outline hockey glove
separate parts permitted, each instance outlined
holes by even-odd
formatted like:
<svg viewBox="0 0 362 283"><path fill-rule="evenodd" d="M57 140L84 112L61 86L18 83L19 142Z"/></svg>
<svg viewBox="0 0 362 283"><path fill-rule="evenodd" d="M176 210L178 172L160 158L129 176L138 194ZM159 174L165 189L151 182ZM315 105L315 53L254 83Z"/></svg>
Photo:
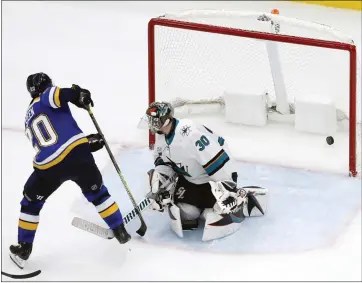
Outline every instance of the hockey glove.
<svg viewBox="0 0 362 283"><path fill-rule="evenodd" d="M74 101L72 101L77 107L86 109L88 108L90 104L93 108L94 106L94 104L92 99L91 98L91 92L90 94L89 90L80 88L78 85L73 84L72 87L76 94L76 97Z"/></svg>
<svg viewBox="0 0 362 283"><path fill-rule="evenodd" d="M160 211L158 212L163 212L165 207L171 203L173 203L172 195L169 191L165 191L158 194L153 194L150 192L147 196L151 201L150 208L153 210Z"/></svg>
<svg viewBox="0 0 362 283"><path fill-rule="evenodd" d="M176 184L177 180L177 175L171 167L164 165L160 165L149 171L148 172L151 191L153 194L157 194L166 190L169 191L173 190Z"/></svg>
<svg viewBox="0 0 362 283"><path fill-rule="evenodd" d="M164 165L160 165L148 171L150 186L151 192L146 196L154 201L151 204L151 209L163 212L165 206L172 202L172 197L177 181L177 174L173 170L173 169L168 166Z"/></svg>
<svg viewBox="0 0 362 283"><path fill-rule="evenodd" d="M238 189L236 184L232 181L222 181L216 182L210 181L211 189L214 196L216 200L216 204L214 206L214 211L219 214L227 214L234 213L241 209L243 204L246 202L246 191L243 189Z"/></svg>
<svg viewBox="0 0 362 283"><path fill-rule="evenodd" d="M95 152L103 148L104 144L105 144L104 141L103 137L98 133L96 134L91 134L87 136L88 142L89 143L91 152Z"/></svg>

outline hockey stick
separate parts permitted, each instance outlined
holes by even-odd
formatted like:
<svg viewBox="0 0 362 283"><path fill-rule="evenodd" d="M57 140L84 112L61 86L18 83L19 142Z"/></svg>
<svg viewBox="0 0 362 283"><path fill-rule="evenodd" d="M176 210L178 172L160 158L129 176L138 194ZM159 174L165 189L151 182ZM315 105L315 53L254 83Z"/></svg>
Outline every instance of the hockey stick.
<svg viewBox="0 0 362 283"><path fill-rule="evenodd" d="M144 236L146 232L147 228L146 224L140 212L132 194L124 177L117 163L103 134L95 118L91 108L88 105L87 109L90 116L98 132L102 137L104 141L106 149L119 176L130 199L132 203L136 210L136 212L141 222L141 227L136 231L140 236Z"/></svg>
<svg viewBox="0 0 362 283"><path fill-rule="evenodd" d="M76 217L74 217L71 224L75 227L98 236L105 239L113 239L114 237L113 231L111 229L102 227L87 220ZM139 203L138 208L138 209L135 208L130 211L123 219L125 226L129 223L134 219L137 214L137 210L144 211L151 203L150 199L146 198Z"/></svg>
<svg viewBox="0 0 362 283"><path fill-rule="evenodd" d="M40 274L41 272L41 270L37 270L37 271L26 274L19 275L11 274L1 271L1 274L8 277L15 279L26 279L34 277Z"/></svg>

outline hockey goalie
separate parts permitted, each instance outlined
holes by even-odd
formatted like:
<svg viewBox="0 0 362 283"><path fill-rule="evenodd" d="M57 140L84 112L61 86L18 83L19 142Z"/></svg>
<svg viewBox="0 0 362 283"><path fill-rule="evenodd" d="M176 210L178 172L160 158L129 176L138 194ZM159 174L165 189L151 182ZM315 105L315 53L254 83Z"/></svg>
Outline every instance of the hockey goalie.
<svg viewBox="0 0 362 283"><path fill-rule="evenodd" d="M234 233L240 229L245 216L260 216L265 214L267 189L254 186L238 188L237 183L238 174L234 169L234 162L228 149L226 140L205 126L196 123L188 119L174 119L174 110L170 103L164 102L154 102L146 109L146 117L149 129L156 135L156 142L154 146L154 163L155 167L148 172L150 183L150 191L147 197L152 200L151 209L162 212L167 210L170 218L172 229L179 237L183 237L183 231L197 229L201 220L205 222L202 240L207 241L227 236Z"/></svg>

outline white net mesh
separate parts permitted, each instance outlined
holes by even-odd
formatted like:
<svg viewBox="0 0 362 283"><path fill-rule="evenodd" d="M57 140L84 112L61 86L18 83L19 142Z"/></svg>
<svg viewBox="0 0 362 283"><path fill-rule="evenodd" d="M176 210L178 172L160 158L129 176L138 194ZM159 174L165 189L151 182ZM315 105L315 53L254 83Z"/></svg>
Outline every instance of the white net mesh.
<svg viewBox="0 0 362 283"><path fill-rule="evenodd" d="M272 102L277 99L267 47L271 41L170 27L156 25L154 38L155 72L155 89L156 100L172 101L175 106L190 104L196 104L197 114L208 108L211 114L222 108L224 92L240 92L254 94L267 93ZM360 62L358 57L357 64L357 100L350 102L350 55L348 51L288 43L274 42L278 50L282 75L288 101L292 107L296 98L333 101L337 109L338 120L348 119L350 103L356 103L357 123L361 122L361 88ZM167 14L160 18L180 21L269 33L333 41L337 44L342 43L353 44L353 40L339 31L325 25L318 24L266 13L215 11L187 11L181 13ZM336 161L343 159L341 167L348 168L348 122L346 127L339 127L346 132L347 137L334 157ZM313 156L301 166L308 168L318 158L331 158L329 152L322 148L323 153L313 152ZM299 143L300 137L293 133L289 133L288 138L293 135L296 139L288 141L286 137L280 137L275 143L275 147L281 147L281 142L285 140L287 145ZM357 166L360 171L360 150L357 146ZM360 124L357 125L357 142L360 146ZM269 149L262 154L266 157L273 146L270 141L267 145ZM261 146L266 145L261 142L258 152L263 150ZM290 163L297 166L297 162L290 159ZM211 108L201 106L212 103ZM275 157L270 156L270 161Z"/></svg>
<svg viewBox="0 0 362 283"><path fill-rule="evenodd" d="M208 99L222 96L225 90L248 91L254 93L268 92L270 98L275 101L275 92L265 41L255 39L239 37L167 27L157 26L155 30L155 43L156 81L157 99L173 99L177 97L186 100ZM349 52L346 51L286 43L276 43L279 52L285 87L289 102L293 103L296 98L317 97L334 101L337 108L343 111L349 118ZM326 26L283 17L270 14L217 11L189 11L184 13L166 14L164 18L197 23L271 33L275 31L275 22L279 25L279 34L349 43L353 43L352 39L338 31ZM359 63L358 66L358 94L357 106L361 105ZM361 122L360 110L356 121ZM271 23L274 18L273 27Z"/></svg>

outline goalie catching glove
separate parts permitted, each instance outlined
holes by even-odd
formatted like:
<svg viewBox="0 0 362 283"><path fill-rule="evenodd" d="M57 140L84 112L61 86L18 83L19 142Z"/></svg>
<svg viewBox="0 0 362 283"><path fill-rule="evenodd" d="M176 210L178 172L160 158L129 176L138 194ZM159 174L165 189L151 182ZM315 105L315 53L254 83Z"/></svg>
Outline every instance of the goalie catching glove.
<svg viewBox="0 0 362 283"><path fill-rule="evenodd" d="M246 200L246 191L243 189L238 189L236 183L232 181L217 181L219 182L208 181L211 186L211 190L213 194L216 199L216 202L213 209L215 213L220 214L227 214L234 213L241 209L243 204Z"/></svg>
<svg viewBox="0 0 362 283"><path fill-rule="evenodd" d="M152 169L148 172L150 185L151 189L150 193L146 196L152 201L150 206L152 210L156 210L162 212L164 211L164 207L173 202L172 198L177 181L177 175L171 167L164 165L159 165Z"/></svg>

